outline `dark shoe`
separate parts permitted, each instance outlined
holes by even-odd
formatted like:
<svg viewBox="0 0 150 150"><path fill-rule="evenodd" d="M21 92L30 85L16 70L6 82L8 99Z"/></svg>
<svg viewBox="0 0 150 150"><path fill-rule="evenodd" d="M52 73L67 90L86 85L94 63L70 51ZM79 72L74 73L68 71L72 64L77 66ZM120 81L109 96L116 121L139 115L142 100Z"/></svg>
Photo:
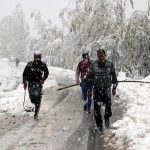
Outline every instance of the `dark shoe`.
<svg viewBox="0 0 150 150"><path fill-rule="evenodd" d="M95 132L98 131L100 133L102 133L103 129L102 125L98 126L95 127Z"/></svg>
<svg viewBox="0 0 150 150"><path fill-rule="evenodd" d="M90 108L88 108L88 112L90 115L91 111Z"/></svg>
<svg viewBox="0 0 150 150"><path fill-rule="evenodd" d="M88 113L91 114L91 112L92 111L88 110Z"/></svg>
<svg viewBox="0 0 150 150"><path fill-rule="evenodd" d="M83 110L84 108L84 111L87 111L87 105L85 103Z"/></svg>
<svg viewBox="0 0 150 150"><path fill-rule="evenodd" d="M96 133L98 131L98 127L96 126L94 130Z"/></svg>
<svg viewBox="0 0 150 150"><path fill-rule="evenodd" d="M34 115L34 119L37 120L38 120L38 116L36 115Z"/></svg>
<svg viewBox="0 0 150 150"><path fill-rule="evenodd" d="M101 124L98 128L99 132L102 132L103 130L103 128Z"/></svg>
<svg viewBox="0 0 150 150"><path fill-rule="evenodd" d="M105 119L105 126L107 127L111 126L110 125L109 117L104 117Z"/></svg>
<svg viewBox="0 0 150 150"><path fill-rule="evenodd" d="M35 116L37 116L39 112L40 104L35 104Z"/></svg>

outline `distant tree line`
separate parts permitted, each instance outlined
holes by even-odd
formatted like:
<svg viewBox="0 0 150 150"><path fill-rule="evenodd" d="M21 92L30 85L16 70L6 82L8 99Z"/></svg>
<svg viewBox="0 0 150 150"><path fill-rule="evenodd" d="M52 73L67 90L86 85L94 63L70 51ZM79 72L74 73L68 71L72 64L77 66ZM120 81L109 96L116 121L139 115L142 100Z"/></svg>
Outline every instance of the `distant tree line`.
<svg viewBox="0 0 150 150"><path fill-rule="evenodd" d="M106 50L108 55L108 58L115 63L115 65L118 71L123 71L127 72L127 74L131 76L136 75L145 76L149 75L150 71L150 29L149 12L135 11L128 20L125 15L126 11L127 0L117 0L119 1L111 0L76 0L76 5L75 9L71 10L66 8L64 15L66 20L62 22L66 22L66 28L68 28L68 34L64 37L64 41L63 45L62 54L64 58L64 65L70 68L75 67L77 63L81 57L81 53L84 51L90 51L91 57L95 58L96 51L98 48L102 48ZM130 0L131 7L134 7L134 1Z"/></svg>
<svg viewBox="0 0 150 150"><path fill-rule="evenodd" d="M53 56L50 58L52 58L51 62L54 62L53 64L55 67L55 60L61 60L58 58L58 54L61 48L61 33L59 29L57 27L53 26L50 20L46 21L43 21L41 15L39 11L33 11L31 14L31 19L33 22L33 29L31 28L25 19L25 15L20 5L18 4L12 14L3 18L0 22L0 56L2 57L6 57L11 59L14 58L14 60L18 57L20 61L28 61L32 59L33 57L33 52L36 50L41 50L43 55L43 58L47 56Z"/></svg>
<svg viewBox="0 0 150 150"><path fill-rule="evenodd" d="M52 25L51 21L43 21L40 12L36 11L32 12L31 17L33 24L33 29L29 26L25 19L25 15L20 5L17 5L15 11L9 16L7 16L0 21L0 56L8 58L12 56L17 57L22 61L27 61L33 58L33 50L39 49L43 52L43 57L49 58L50 65L59 66L65 68L75 69L78 62L81 58L82 52L87 51L90 53L92 59L96 59L96 50L100 48L106 50L108 57L115 65L118 71L123 71L127 72L127 75L132 76L137 75L142 76L146 76L150 74L150 22L149 17L150 5L148 4L148 12L135 11L129 19L126 18L126 8L127 3L130 3L131 7L134 7L134 1L130 0L74 0L75 4L75 9L65 8L60 12L59 16L62 21L62 28L60 29ZM33 36L31 31L35 31L36 34Z"/></svg>

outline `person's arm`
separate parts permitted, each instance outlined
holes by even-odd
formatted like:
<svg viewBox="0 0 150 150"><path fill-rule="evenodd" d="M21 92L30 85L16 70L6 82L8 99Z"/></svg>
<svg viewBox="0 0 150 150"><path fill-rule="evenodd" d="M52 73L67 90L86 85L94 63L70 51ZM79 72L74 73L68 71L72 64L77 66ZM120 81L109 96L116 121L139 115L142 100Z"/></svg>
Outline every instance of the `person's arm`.
<svg viewBox="0 0 150 150"><path fill-rule="evenodd" d="M23 72L23 80L24 90L26 90L27 86L27 74L28 70L28 66L27 64Z"/></svg>
<svg viewBox="0 0 150 150"><path fill-rule="evenodd" d="M92 62L91 65L89 69L89 71L87 75L87 79L89 79L93 80L94 75L94 71L93 67L94 69L93 64Z"/></svg>
<svg viewBox="0 0 150 150"><path fill-rule="evenodd" d="M49 72L47 67L45 63L43 69L44 74L42 80L40 81L42 85L43 83L44 85L44 81L48 78Z"/></svg>
<svg viewBox="0 0 150 150"><path fill-rule="evenodd" d="M116 94L116 90L118 83L116 75L116 72L113 64L111 64L111 68L112 82L113 85L112 90L112 95L115 95Z"/></svg>

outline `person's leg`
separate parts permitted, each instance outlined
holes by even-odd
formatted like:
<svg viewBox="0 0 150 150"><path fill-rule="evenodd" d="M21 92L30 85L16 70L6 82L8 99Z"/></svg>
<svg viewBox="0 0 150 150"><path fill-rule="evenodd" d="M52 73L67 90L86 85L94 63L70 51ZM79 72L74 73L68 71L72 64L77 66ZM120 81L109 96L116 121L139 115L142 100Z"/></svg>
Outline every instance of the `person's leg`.
<svg viewBox="0 0 150 150"><path fill-rule="evenodd" d="M92 87L90 87L87 92L87 97L88 101L87 99L88 103L88 112L90 113L92 101Z"/></svg>
<svg viewBox="0 0 150 150"><path fill-rule="evenodd" d="M112 115L111 106L111 88L107 89L105 96L105 116L104 114L105 123L106 127L109 127L110 126L110 122L109 119Z"/></svg>
<svg viewBox="0 0 150 150"><path fill-rule="evenodd" d="M35 103L35 108L34 119L37 119L38 117L39 110L40 108L41 100L39 100L39 103Z"/></svg>
<svg viewBox="0 0 150 150"><path fill-rule="evenodd" d="M31 101L32 104L34 100L33 101L32 90L32 85L29 81L28 83L28 87L29 97Z"/></svg>
<svg viewBox="0 0 150 150"><path fill-rule="evenodd" d="M41 89L41 95L43 95L43 85L42 83L40 87Z"/></svg>
<svg viewBox="0 0 150 150"><path fill-rule="evenodd" d="M38 93L36 98L35 107L35 111L34 118L37 119L38 118L38 114L40 109L41 103L42 93L41 93L43 86L39 84L37 84L37 91Z"/></svg>
<svg viewBox="0 0 150 150"><path fill-rule="evenodd" d="M88 110L87 109L87 87L85 83L83 81L81 84L82 97L84 104L84 111Z"/></svg>
<svg viewBox="0 0 150 150"><path fill-rule="evenodd" d="M97 127L100 129L98 130L102 130L102 126L103 122L101 114L101 107L100 98L101 96L98 89L94 89L93 97L94 96L93 98L94 102L94 115Z"/></svg>
<svg viewBox="0 0 150 150"><path fill-rule="evenodd" d="M38 117L39 109L40 109L41 99L42 98L41 93L41 88L39 84L37 83L30 83L29 86L28 91L29 89L29 96L31 101L35 106L34 120L35 119L39 118Z"/></svg>
<svg viewBox="0 0 150 150"><path fill-rule="evenodd" d="M100 102L96 101L94 101L94 115L97 127L100 129L102 129L102 122L103 122L101 114L101 106Z"/></svg>

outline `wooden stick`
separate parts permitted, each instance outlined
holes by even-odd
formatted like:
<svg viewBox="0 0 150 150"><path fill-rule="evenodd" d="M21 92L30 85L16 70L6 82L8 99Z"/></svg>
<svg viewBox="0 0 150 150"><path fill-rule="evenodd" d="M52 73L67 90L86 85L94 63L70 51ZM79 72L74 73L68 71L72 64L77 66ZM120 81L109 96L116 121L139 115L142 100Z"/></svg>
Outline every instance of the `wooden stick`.
<svg viewBox="0 0 150 150"><path fill-rule="evenodd" d="M131 82L144 83L149 83L150 85L150 82L140 81L132 81L124 80L122 81L118 81L118 83L123 82Z"/></svg>
<svg viewBox="0 0 150 150"><path fill-rule="evenodd" d="M118 83L125 82L131 82L142 83L146 83L150 84L150 82L140 81L134 81L122 80L123 81L118 81ZM57 91L58 91L72 87L79 85L80 84L74 84L67 86L57 89Z"/></svg>
<svg viewBox="0 0 150 150"><path fill-rule="evenodd" d="M78 84L74 84L67 86L57 89L57 91L61 90L75 86L80 85Z"/></svg>

